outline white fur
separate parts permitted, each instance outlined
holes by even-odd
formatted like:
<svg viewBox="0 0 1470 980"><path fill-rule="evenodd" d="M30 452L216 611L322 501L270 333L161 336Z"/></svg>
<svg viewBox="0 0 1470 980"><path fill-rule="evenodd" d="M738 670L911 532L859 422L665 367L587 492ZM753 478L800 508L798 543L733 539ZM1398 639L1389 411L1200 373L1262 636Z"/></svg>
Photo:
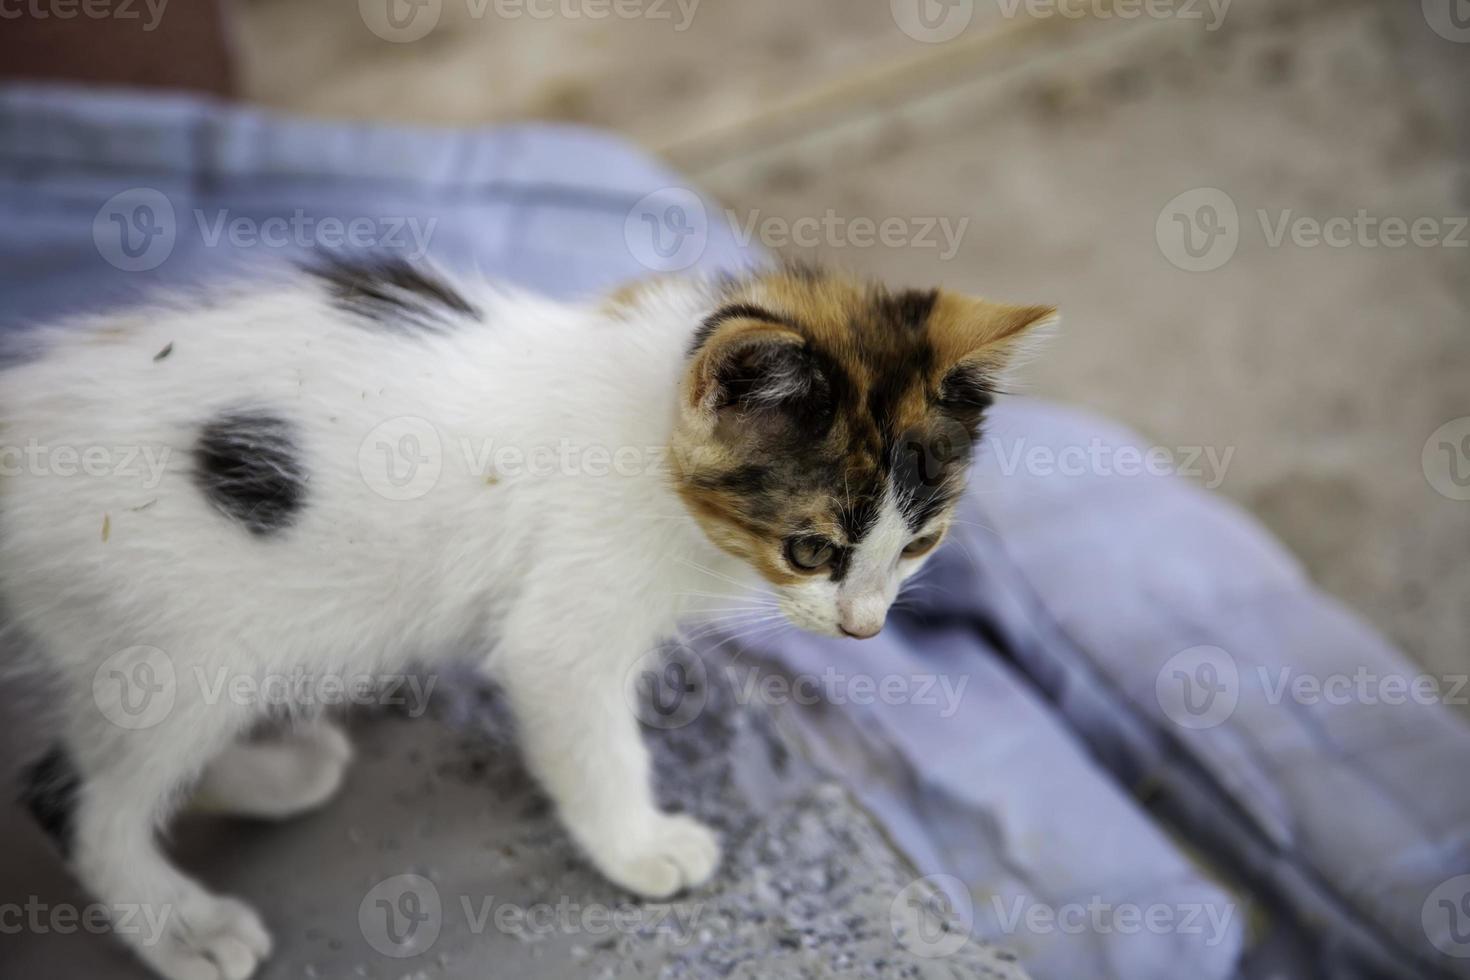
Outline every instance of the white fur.
<svg viewBox="0 0 1470 980"><path fill-rule="evenodd" d="M180 791L201 779L201 804L274 817L322 803L341 782L346 746L328 733L274 746L236 743L261 714L258 702L220 693L219 680L387 676L418 660L475 654L505 687L519 722L524 752L574 838L608 878L642 895L663 896L707 880L719 862L716 836L690 818L660 813L652 795L648 757L623 692L628 669L688 616L716 616L762 587L751 570L712 547L673 491L663 453L676 422L689 335L715 302L699 283L669 283L644 294L636 309L618 314L477 286L463 286L487 322L406 338L330 307L320 283L292 280L60 327L44 333L45 354L2 375L0 444L10 448L0 486L0 586L17 626L39 640L66 693L64 740L84 777L76 817L75 871L102 902L146 904L172 912L162 940L137 951L169 980L243 980L269 952L270 941L254 912L205 891L166 862L153 837ZM202 423L216 413L241 406L267 409L294 422L309 480L300 517L283 533L257 538L210 505L193 481L191 452ZM918 565L898 558L911 536L891 502L842 586L819 577L779 598L793 622L822 633L876 631L902 579ZM117 725L123 686L107 679L143 666L172 669L171 708L146 728ZM438 478L410 500L375 467L404 448L438 461ZM531 475L497 452L570 446L582 462ZM104 447L115 466L95 475L60 473L58 447ZM587 450L637 455L637 466L592 476ZM43 447L41 467L15 461L27 445Z"/></svg>
<svg viewBox="0 0 1470 980"><path fill-rule="evenodd" d="M352 756L351 744L336 726L320 720L313 724L276 738L253 741L242 740L226 748L208 764L193 793L192 807L199 811L275 820L292 817L318 808L333 797L341 785Z"/></svg>

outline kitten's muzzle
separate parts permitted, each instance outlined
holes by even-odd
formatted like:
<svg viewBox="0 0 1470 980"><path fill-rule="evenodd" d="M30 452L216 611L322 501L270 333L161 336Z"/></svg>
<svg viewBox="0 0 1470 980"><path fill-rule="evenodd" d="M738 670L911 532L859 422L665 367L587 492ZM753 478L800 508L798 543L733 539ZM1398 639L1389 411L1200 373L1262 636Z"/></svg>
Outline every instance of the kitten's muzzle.
<svg viewBox="0 0 1470 980"><path fill-rule="evenodd" d="M837 606L839 631L846 636L857 639L867 639L877 635L882 629L886 619L888 604L881 596L850 599L838 599Z"/></svg>

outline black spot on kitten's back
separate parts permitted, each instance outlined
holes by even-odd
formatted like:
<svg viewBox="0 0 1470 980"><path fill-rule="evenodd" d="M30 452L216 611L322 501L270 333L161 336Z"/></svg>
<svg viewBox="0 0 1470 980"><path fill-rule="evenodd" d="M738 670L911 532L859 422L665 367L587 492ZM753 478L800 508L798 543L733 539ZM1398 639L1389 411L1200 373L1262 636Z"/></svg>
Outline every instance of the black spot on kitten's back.
<svg viewBox="0 0 1470 980"><path fill-rule="evenodd" d="M261 410L239 409L224 412L204 424L194 451L196 484L216 510L237 521L256 536L266 536L290 526L303 506L307 479L293 425L279 416Z"/></svg>
<svg viewBox="0 0 1470 980"><path fill-rule="evenodd" d="M304 266L305 270L325 283L335 306L356 316L364 323L402 333L440 333L462 319L481 320L482 313L442 278L392 253L357 257L326 255Z"/></svg>
<svg viewBox="0 0 1470 980"><path fill-rule="evenodd" d="M69 856L72 846L77 796L82 782L70 755L58 744L22 772L19 801L56 844L63 854Z"/></svg>

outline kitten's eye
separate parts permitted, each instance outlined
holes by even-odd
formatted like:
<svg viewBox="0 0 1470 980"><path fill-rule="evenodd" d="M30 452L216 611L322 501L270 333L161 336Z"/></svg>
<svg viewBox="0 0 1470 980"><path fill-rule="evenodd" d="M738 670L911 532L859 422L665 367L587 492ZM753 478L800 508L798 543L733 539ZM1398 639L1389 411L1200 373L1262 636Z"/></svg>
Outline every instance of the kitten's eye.
<svg viewBox="0 0 1470 980"><path fill-rule="evenodd" d="M808 571L817 571L832 563L836 549L830 540L815 536L789 538L786 544L786 555L789 562L797 568Z"/></svg>
<svg viewBox="0 0 1470 980"><path fill-rule="evenodd" d="M903 549L903 556L907 558L915 558L927 553L937 545L941 537L936 533L915 539Z"/></svg>

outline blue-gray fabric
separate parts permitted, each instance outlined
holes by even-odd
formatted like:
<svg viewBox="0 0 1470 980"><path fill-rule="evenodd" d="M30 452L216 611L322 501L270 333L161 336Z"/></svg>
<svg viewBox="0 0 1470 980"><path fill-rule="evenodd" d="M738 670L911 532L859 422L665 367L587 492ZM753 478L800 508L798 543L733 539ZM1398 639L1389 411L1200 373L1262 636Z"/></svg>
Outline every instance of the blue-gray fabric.
<svg viewBox="0 0 1470 980"><path fill-rule="evenodd" d="M1146 463L1149 446L1132 433L1084 412L1014 399L997 406L956 529L894 627L864 644L787 635L764 652L798 675L818 675L834 663L852 675L972 678L958 703L846 705L858 723L822 711L809 721L813 741L841 760L857 740L883 767L847 766L863 799L893 827L924 870L964 882L978 932L1016 946L1037 977L1230 977L1242 952L1242 901L1205 882L1150 822L1150 813L1173 829L1174 839L1259 892L1266 915L1252 924L1285 931L1310 959L1314 977L1470 977L1470 961L1440 951L1465 952L1465 882L1442 885L1470 872L1470 787L1454 773L1470 742L1470 726L1445 706L1425 702L1422 672L1356 617L1312 586L1293 559L1252 520L1224 501ZM1092 900L1120 912L1156 904L1200 911L1193 929L1138 930L1034 931L1015 925L1017 908L1071 909L1088 924L1098 920L1076 908ZM1241 976L1300 976L1267 957Z"/></svg>
<svg viewBox="0 0 1470 980"><path fill-rule="evenodd" d="M727 226L707 221L707 210L666 169L615 136L584 128L540 125L465 131L335 125L277 117L255 110L181 97L149 97L46 86L0 86L0 262L5 288L0 327L135 300L152 289L237 274L300 257L305 246L393 251L415 259L420 246L411 229L425 232L431 257L559 296L581 296L698 262L702 268L735 268L747 258Z"/></svg>
<svg viewBox="0 0 1470 980"><path fill-rule="evenodd" d="M760 651L790 673L837 677L846 696L800 714L814 752L829 757L924 872L935 875L977 932L1017 948L1037 978L1225 978L1250 973L1245 906L1186 855L1196 851L1270 900L1273 925L1311 935L1322 976L1470 976L1469 961L1442 956L1430 941L1432 890L1470 868L1470 786L1462 776L1470 729L1443 708L1418 704L1306 703L1279 694L1282 677L1414 673L1404 657L1310 585L1282 550L1234 508L1169 476L1107 476L1036 465L1030 448L1112 453L1138 439L1098 418L1019 400L999 407L956 534L887 632L865 645L787 634ZM735 268L754 259L676 176L618 139L581 129L531 125L462 132L304 122L204 100L12 85L0 92L0 324L11 328L294 256L305 245L334 246L356 219L376 248L417 249L406 225L415 221L434 260L563 296L583 295L662 270ZM856 676L936 684L900 698L851 697ZM278 245L231 234L232 221L259 231L269 219L295 224ZM1137 925L1133 916L1164 915L1163 926Z"/></svg>

